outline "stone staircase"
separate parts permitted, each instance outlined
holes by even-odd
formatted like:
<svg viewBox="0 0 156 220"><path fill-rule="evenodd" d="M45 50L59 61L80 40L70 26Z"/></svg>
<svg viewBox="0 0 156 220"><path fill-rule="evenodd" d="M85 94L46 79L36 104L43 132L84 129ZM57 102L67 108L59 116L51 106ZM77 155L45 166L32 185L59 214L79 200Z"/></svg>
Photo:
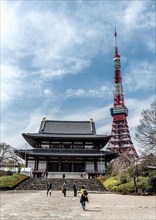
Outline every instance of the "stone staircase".
<svg viewBox="0 0 156 220"><path fill-rule="evenodd" d="M47 188L47 184L50 180L52 183L52 190L61 190L64 180L60 178L56 179L58 178L52 179L54 178L36 178L30 177L23 182L18 185L15 189L16 190L46 190ZM65 179L65 180L67 184L67 189L68 191L72 191L73 189L73 184L76 183L78 187L78 191L80 190L83 185L84 185L87 190L90 191L99 191L103 192L106 191L102 185L96 180L98 179Z"/></svg>

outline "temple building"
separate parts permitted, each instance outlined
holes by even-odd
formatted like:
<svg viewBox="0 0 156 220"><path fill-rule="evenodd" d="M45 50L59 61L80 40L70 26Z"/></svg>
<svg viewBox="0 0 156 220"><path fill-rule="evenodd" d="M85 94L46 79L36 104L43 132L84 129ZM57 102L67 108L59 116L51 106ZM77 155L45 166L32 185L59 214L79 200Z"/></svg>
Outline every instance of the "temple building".
<svg viewBox="0 0 156 220"><path fill-rule="evenodd" d="M85 172L89 173L100 174L105 173L106 169L107 163L117 156L117 153L102 150L106 144L107 144L111 137L106 135L97 135L96 132L95 122L91 119L90 121L59 121L47 120L44 117L40 124L39 133L23 133L22 135L25 139L32 147L32 149L20 150L20 153L23 159L26 159L26 167L31 167L35 172L39 172L41 170L46 170L49 172Z"/></svg>

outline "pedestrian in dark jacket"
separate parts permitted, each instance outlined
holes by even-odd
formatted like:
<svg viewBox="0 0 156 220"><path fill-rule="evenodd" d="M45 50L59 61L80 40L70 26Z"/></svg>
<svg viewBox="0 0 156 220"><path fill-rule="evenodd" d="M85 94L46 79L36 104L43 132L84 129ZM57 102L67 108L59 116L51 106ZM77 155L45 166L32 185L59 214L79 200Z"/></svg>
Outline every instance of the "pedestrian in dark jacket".
<svg viewBox="0 0 156 220"><path fill-rule="evenodd" d="M48 196L49 192L51 197L52 184L50 180L47 185L47 196Z"/></svg>
<svg viewBox="0 0 156 220"><path fill-rule="evenodd" d="M73 187L74 195L75 196L77 196L77 185L74 183Z"/></svg>
<svg viewBox="0 0 156 220"><path fill-rule="evenodd" d="M89 202L88 197L88 193L84 186L82 186L81 191L81 193L80 202L83 210L85 210L86 204L86 202Z"/></svg>
<svg viewBox="0 0 156 220"><path fill-rule="evenodd" d="M66 193L67 189L66 184L66 180L63 184L62 188L62 192L64 195L64 197L66 197Z"/></svg>

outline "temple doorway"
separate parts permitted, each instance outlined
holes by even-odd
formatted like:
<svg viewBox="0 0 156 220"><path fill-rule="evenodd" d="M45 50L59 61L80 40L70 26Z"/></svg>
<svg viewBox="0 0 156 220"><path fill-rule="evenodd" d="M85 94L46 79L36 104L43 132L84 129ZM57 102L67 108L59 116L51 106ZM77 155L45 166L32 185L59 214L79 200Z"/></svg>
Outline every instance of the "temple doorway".
<svg viewBox="0 0 156 220"><path fill-rule="evenodd" d="M84 163L74 163L74 172L84 172Z"/></svg>
<svg viewBox="0 0 156 220"><path fill-rule="evenodd" d="M64 162L66 163L62 163L61 166L61 171L64 172L71 172L72 164L68 162Z"/></svg>
<svg viewBox="0 0 156 220"><path fill-rule="evenodd" d="M53 172L58 172L59 170L59 163L55 162L49 162L48 165L48 171Z"/></svg>

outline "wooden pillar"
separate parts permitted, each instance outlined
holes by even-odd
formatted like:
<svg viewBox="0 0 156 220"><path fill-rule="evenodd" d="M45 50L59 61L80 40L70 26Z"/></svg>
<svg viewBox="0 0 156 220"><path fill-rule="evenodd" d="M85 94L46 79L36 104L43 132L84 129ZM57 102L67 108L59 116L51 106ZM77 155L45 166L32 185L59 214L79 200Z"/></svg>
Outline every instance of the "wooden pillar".
<svg viewBox="0 0 156 220"><path fill-rule="evenodd" d="M95 158L94 163L94 172L97 172L97 160Z"/></svg>
<svg viewBox="0 0 156 220"><path fill-rule="evenodd" d="M107 171L107 162L105 161L104 160L105 164L105 175Z"/></svg>
<svg viewBox="0 0 156 220"><path fill-rule="evenodd" d="M37 170L37 158L33 158L35 159L34 168L34 170Z"/></svg>
<svg viewBox="0 0 156 220"><path fill-rule="evenodd" d="M38 168L39 162L38 158L35 158L35 170L38 171Z"/></svg>
<svg viewBox="0 0 156 220"><path fill-rule="evenodd" d="M72 158L71 163L72 163L71 172L74 172L74 162Z"/></svg>
<svg viewBox="0 0 156 220"><path fill-rule="evenodd" d="M61 172L61 159L58 159L59 165L59 172Z"/></svg>
<svg viewBox="0 0 156 220"><path fill-rule="evenodd" d="M86 158L84 158L84 171L86 171Z"/></svg>
<svg viewBox="0 0 156 220"><path fill-rule="evenodd" d="M28 157L26 157L26 167L28 167Z"/></svg>
<svg viewBox="0 0 156 220"><path fill-rule="evenodd" d="M48 172L48 159L46 157L46 169Z"/></svg>
<svg viewBox="0 0 156 220"><path fill-rule="evenodd" d="M85 142L83 140L83 149L85 149Z"/></svg>

